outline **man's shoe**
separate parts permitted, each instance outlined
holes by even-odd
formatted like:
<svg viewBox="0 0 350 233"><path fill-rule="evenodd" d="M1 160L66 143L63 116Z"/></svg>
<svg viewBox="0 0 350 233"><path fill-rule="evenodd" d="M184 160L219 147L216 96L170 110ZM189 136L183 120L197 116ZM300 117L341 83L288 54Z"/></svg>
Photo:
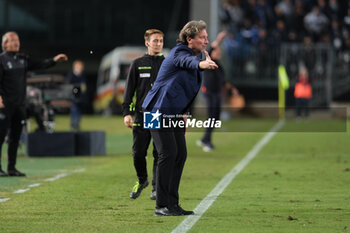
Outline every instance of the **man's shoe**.
<svg viewBox="0 0 350 233"><path fill-rule="evenodd" d="M214 150L215 149L212 143L211 142L207 142L207 144L206 142L203 148L203 151L206 152L210 152Z"/></svg>
<svg viewBox="0 0 350 233"><path fill-rule="evenodd" d="M27 175L21 172L16 169L11 169L7 171L8 175L11 176L25 176Z"/></svg>
<svg viewBox="0 0 350 233"><path fill-rule="evenodd" d="M137 181L130 194L130 198L135 199L139 197L143 189L147 187L149 184L148 180L144 181L146 182L141 183L141 184Z"/></svg>
<svg viewBox="0 0 350 233"><path fill-rule="evenodd" d="M203 147L203 151L206 152L210 152L214 150L214 149L213 145L207 144Z"/></svg>
<svg viewBox="0 0 350 233"><path fill-rule="evenodd" d="M197 140L196 143L196 145L200 147L204 147L206 144L201 140Z"/></svg>
<svg viewBox="0 0 350 233"><path fill-rule="evenodd" d="M166 207L162 207L164 208L155 208L155 216L178 216L183 215L173 209L170 209Z"/></svg>
<svg viewBox="0 0 350 233"><path fill-rule="evenodd" d="M0 177L6 177L9 175L1 169L0 170Z"/></svg>
<svg viewBox="0 0 350 233"><path fill-rule="evenodd" d="M197 146L202 147L204 152L209 152L214 150L214 146L209 142L204 142L201 140L197 140L196 142Z"/></svg>
<svg viewBox="0 0 350 233"><path fill-rule="evenodd" d="M171 208L170 209L175 211L179 213L181 215L194 215L194 212L192 211L187 211L183 209L180 205L176 205Z"/></svg>
<svg viewBox="0 0 350 233"><path fill-rule="evenodd" d="M157 191L153 190L150 195L150 199L152 200L156 200L156 192Z"/></svg>

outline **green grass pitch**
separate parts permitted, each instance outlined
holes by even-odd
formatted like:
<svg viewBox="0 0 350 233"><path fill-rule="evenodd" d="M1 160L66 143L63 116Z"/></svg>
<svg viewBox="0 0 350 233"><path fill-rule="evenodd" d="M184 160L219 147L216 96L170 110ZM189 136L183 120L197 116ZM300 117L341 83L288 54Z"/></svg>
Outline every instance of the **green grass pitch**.
<svg viewBox="0 0 350 233"><path fill-rule="evenodd" d="M188 232L282 233L291 232L319 233L350 232L350 140L349 125L344 132L291 132L296 123L292 120L284 126L232 182L194 226ZM132 132L124 126L121 117L94 117L85 116L82 123L82 130L105 130L107 134L107 156L84 156L53 158L34 158L24 156L22 147L18 161L18 168L28 175L23 178L0 178L0 199L11 198L7 202L0 203L0 232L158 232L170 232L178 226L185 217L154 217L155 202L149 199L151 187L146 188L137 200L129 199L129 194L136 180L131 153ZM254 119L246 119L238 122L233 121L228 124L239 132L215 132L212 138L217 149L209 154L204 152L194 144L203 135L198 132L187 132L188 155L180 188L180 203L184 209L194 209L200 202L216 185L250 150L265 134L274 125L275 121L265 121ZM58 116L57 121L57 130L69 130L69 120L67 116ZM29 184L41 183L40 187L34 187L22 194L15 194L14 191L27 188ZM53 182L43 181L62 173L69 175ZM6 169L7 159L5 147L3 150L2 166ZM149 152L148 163L150 179L153 158ZM241 127L244 123L249 129L255 125L259 132L254 132L254 128L245 132L247 128ZM72 171L84 168L85 172L75 173Z"/></svg>

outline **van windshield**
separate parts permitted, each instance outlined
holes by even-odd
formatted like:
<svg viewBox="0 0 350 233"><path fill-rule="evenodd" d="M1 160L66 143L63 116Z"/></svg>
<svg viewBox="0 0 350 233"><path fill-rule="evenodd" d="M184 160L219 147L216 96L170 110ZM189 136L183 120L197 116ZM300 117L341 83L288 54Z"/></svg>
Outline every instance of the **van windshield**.
<svg viewBox="0 0 350 233"><path fill-rule="evenodd" d="M126 80L130 69L130 64L120 64L120 74L119 79L122 80Z"/></svg>
<svg viewBox="0 0 350 233"><path fill-rule="evenodd" d="M107 69L100 71L100 75L98 75L102 78L99 79L99 85L103 85L109 82L110 76L110 68L107 68Z"/></svg>

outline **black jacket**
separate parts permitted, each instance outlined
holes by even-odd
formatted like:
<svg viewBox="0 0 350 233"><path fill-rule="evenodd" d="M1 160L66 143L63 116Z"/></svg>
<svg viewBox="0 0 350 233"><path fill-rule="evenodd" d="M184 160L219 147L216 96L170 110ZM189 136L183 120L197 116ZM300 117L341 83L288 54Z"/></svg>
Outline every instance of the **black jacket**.
<svg viewBox="0 0 350 233"><path fill-rule="evenodd" d="M211 93L220 93L223 86L224 86L225 82L225 76L224 71L222 66L218 60L214 60L215 62L219 67L218 69L210 70L205 70L203 73L203 86L205 86L207 91Z"/></svg>
<svg viewBox="0 0 350 233"><path fill-rule="evenodd" d="M76 74L73 72L72 72L67 75L67 82L73 86L72 93L72 98L75 103L85 104L86 94L86 76L84 72L80 73L81 74Z"/></svg>
<svg viewBox="0 0 350 233"><path fill-rule="evenodd" d="M43 68L47 68L53 66L55 63L53 59L48 59L37 61L33 60L28 56L24 54L13 52L6 52L6 51L0 54L0 97L1 95L5 106L9 104L12 105L22 105L25 103L26 93L26 74L28 70L33 70Z"/></svg>
<svg viewBox="0 0 350 233"><path fill-rule="evenodd" d="M163 61L165 59L163 55L159 56L151 56L147 54L135 60L131 65L127 80L124 96L123 111L123 115L131 115L135 110L135 113L142 113L142 104L148 92L151 88L156 79L158 72ZM138 118L136 115L135 123L140 123L141 119L136 119ZM133 98L136 94L136 102L134 106L133 102Z"/></svg>

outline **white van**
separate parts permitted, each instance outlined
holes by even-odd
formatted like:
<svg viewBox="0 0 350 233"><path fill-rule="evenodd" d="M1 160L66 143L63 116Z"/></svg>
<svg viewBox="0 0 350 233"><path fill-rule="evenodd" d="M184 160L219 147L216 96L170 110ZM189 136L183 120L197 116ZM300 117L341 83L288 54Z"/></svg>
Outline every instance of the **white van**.
<svg viewBox="0 0 350 233"><path fill-rule="evenodd" d="M122 110L121 106L123 102L123 97L126 81L130 66L133 60L144 55L147 51L147 47L135 47L125 46L123 47L118 47L113 50L105 55L102 59L98 72L97 85L96 96L94 100L93 106L95 112L109 115L114 114L121 114ZM169 50L165 48L163 51L165 55L168 54Z"/></svg>

